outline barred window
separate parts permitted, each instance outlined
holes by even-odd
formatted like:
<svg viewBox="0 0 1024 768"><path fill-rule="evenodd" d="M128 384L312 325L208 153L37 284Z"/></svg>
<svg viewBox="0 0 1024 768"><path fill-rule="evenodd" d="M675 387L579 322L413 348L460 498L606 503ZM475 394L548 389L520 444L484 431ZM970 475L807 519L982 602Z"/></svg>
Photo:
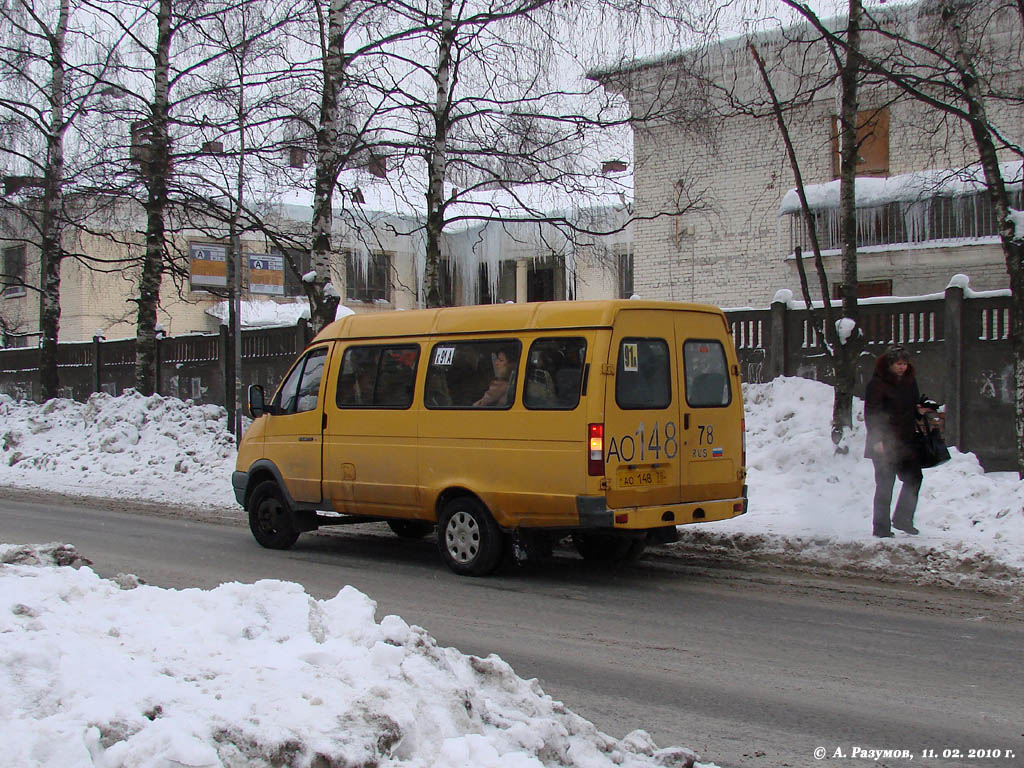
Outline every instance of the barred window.
<svg viewBox="0 0 1024 768"><path fill-rule="evenodd" d="M391 254L384 252L374 252L365 257L349 250L346 254L346 299L354 301L368 302L390 302L390 278Z"/></svg>
<svg viewBox="0 0 1024 768"><path fill-rule="evenodd" d="M20 245L4 249L3 254L2 275L0 275L0 287L2 287L2 296L7 299L26 295L25 281L26 277L26 268L25 245Z"/></svg>

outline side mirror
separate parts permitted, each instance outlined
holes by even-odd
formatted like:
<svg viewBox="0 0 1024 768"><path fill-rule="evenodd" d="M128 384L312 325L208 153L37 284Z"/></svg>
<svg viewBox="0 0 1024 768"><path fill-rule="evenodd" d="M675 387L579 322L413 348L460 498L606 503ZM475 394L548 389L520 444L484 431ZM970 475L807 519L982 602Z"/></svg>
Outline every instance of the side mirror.
<svg viewBox="0 0 1024 768"><path fill-rule="evenodd" d="M247 399L249 412L252 418L256 419L265 414L270 413L270 409L266 406L264 389L259 385L250 385L248 389Z"/></svg>

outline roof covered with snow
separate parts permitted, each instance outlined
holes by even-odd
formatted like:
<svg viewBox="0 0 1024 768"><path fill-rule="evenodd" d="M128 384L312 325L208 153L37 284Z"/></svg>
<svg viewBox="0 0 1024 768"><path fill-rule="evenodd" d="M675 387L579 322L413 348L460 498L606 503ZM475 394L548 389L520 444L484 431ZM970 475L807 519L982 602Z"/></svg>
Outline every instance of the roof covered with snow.
<svg viewBox="0 0 1024 768"><path fill-rule="evenodd" d="M867 177L857 177L855 186L857 207L879 206L894 202L914 202L936 197L958 197L983 191L987 187L981 165L975 164L963 169L947 169L929 170L881 178ZM840 181L838 179L825 183L804 186L809 207L813 210L839 208ZM1000 171L1008 188L1020 188L1024 177L1021 160L1000 163ZM780 204L779 215L799 213L802 207L796 188L787 191Z"/></svg>

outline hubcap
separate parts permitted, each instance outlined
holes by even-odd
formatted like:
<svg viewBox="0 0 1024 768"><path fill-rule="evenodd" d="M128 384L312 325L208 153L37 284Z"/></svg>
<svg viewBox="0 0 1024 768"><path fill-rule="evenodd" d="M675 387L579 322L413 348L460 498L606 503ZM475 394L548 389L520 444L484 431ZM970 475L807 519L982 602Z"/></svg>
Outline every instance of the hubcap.
<svg viewBox="0 0 1024 768"><path fill-rule="evenodd" d="M260 504L258 512L258 518L260 526L266 533L271 534L277 532L283 509L282 505L275 499L266 499Z"/></svg>
<svg viewBox="0 0 1024 768"><path fill-rule="evenodd" d="M476 521L470 514L460 511L451 516L445 530L445 536L447 551L454 560L461 563L467 563L473 560L478 554L480 545L480 531Z"/></svg>

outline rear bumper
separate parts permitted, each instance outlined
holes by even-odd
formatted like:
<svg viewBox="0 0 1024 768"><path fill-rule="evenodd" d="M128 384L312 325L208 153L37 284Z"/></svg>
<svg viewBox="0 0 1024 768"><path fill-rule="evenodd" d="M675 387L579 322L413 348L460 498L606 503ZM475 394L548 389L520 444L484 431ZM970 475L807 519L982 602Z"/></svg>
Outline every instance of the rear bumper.
<svg viewBox="0 0 1024 768"><path fill-rule="evenodd" d="M644 529L723 520L739 516L747 511L746 486L742 497L643 507L628 507L609 510L604 496L576 496L580 526L585 528Z"/></svg>

